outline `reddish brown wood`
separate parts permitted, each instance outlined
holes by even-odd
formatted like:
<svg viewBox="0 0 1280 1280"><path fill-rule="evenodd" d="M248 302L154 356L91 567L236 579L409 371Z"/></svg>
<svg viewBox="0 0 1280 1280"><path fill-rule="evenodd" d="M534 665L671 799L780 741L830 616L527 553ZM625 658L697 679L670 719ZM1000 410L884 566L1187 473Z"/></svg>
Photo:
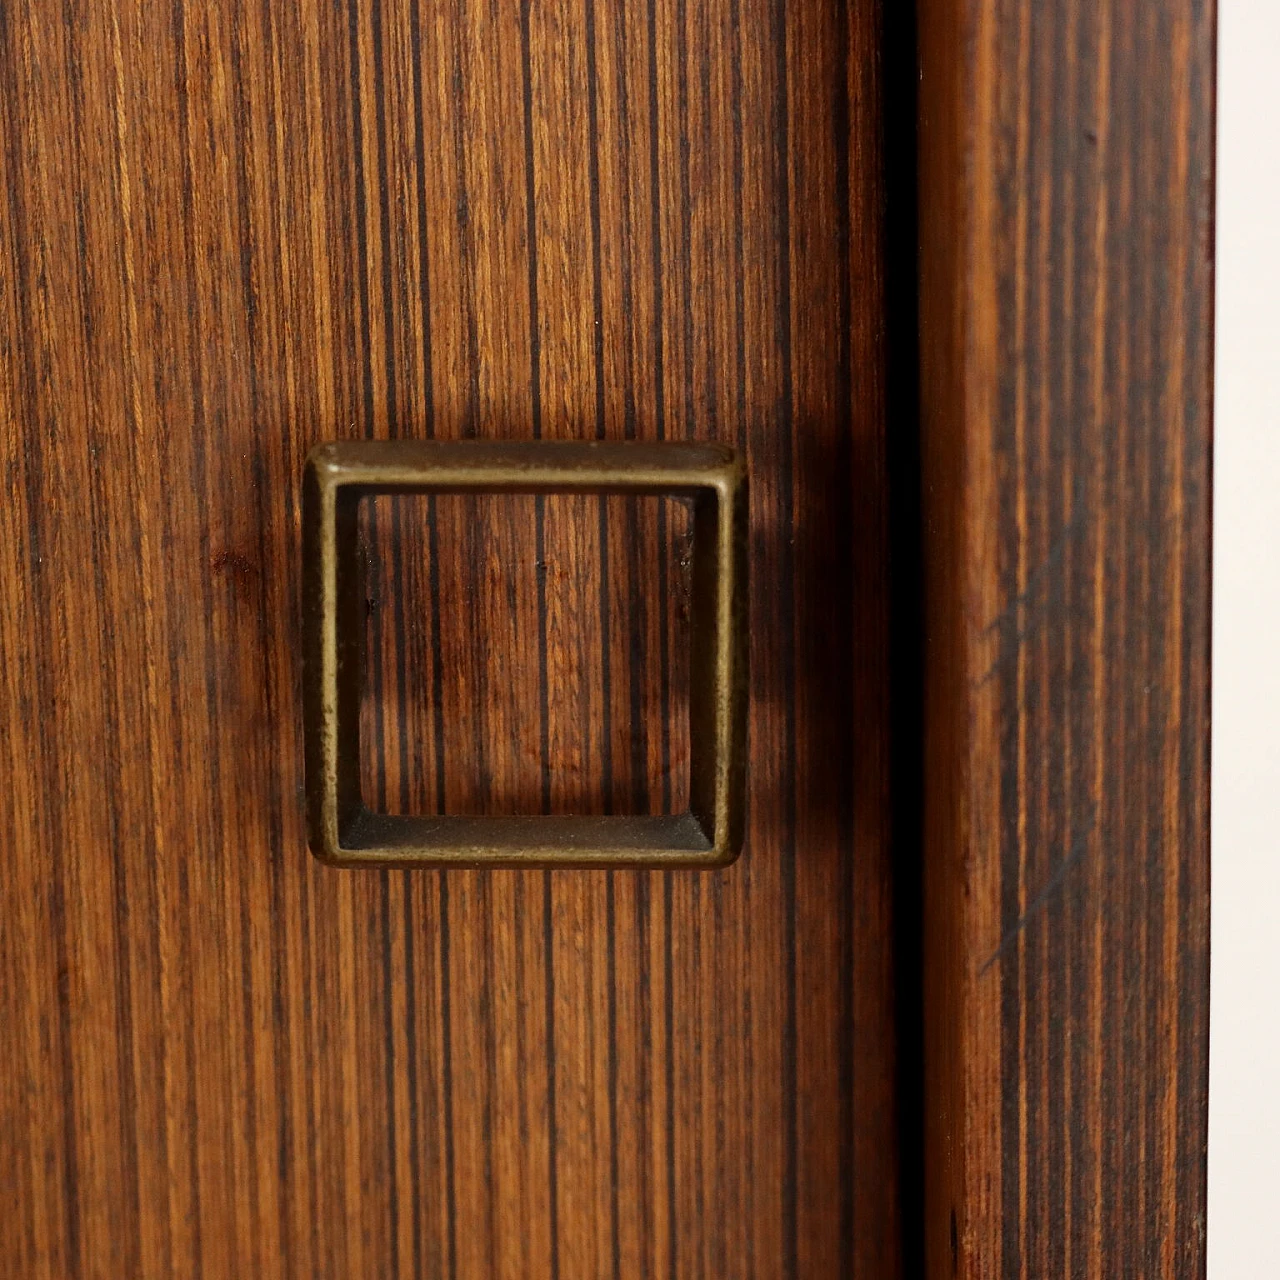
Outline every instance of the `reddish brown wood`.
<svg viewBox="0 0 1280 1280"><path fill-rule="evenodd" d="M366 0L353 4L68 2L0 7L0 448L9 499L0 506L0 829L7 862L0 892L0 1256L12 1276L894 1276L900 1265L887 778L887 581L879 6L842 3ZM742 861L722 874L360 873L325 870L304 849L298 669L298 475L317 439L389 435L725 438L747 449L753 481L751 827ZM560 502L534 516L509 509L420 520L407 502L372 531L391 606L370 616L384 722L368 770L387 803L475 800L557 807L660 806L681 751L660 654L679 628L673 524ZM423 560L433 527L451 559Z"/></svg>
<svg viewBox="0 0 1280 1280"><path fill-rule="evenodd" d="M1141 5L1005 0L921 0L920 166L922 359L926 592L926 1237L930 1277L1196 1276L1204 1269L1207 1024L1210 446L1214 29L1212 0L1161 0Z"/></svg>

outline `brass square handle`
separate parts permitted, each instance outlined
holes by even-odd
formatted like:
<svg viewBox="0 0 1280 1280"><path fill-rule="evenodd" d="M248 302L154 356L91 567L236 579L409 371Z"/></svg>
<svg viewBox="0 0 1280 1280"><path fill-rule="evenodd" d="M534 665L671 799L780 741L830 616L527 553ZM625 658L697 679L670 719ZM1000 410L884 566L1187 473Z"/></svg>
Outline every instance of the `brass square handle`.
<svg viewBox="0 0 1280 1280"><path fill-rule="evenodd" d="M744 829L747 698L747 485L743 459L728 445L680 442L420 441L333 442L314 447L305 464L302 501L305 760L309 844L318 859L339 866L708 867L729 864L740 851ZM369 811L361 800L359 714L363 675L364 612L359 583L356 512L362 496L410 493L632 494L693 499L693 543L690 690L690 808L685 814L662 816L387 816Z"/></svg>

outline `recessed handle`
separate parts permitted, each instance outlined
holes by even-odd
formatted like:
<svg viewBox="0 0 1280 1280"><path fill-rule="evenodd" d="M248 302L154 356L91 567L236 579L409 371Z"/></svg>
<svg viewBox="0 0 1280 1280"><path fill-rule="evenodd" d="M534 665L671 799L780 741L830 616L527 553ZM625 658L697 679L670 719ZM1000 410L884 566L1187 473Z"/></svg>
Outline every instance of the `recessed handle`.
<svg viewBox="0 0 1280 1280"><path fill-rule="evenodd" d="M431 866L656 867L724 865L737 857L744 830L747 672L747 489L744 463L734 449L719 444L618 442L362 441L318 445L306 459L303 484L303 638L306 777L309 839L312 852L324 862L344 866ZM362 803L359 781L359 710L363 675L364 619L357 561L357 506L361 497L390 493L629 494L691 498L694 512L690 675L690 808L686 814L665 816L550 817L540 815L493 817L387 815L370 812Z"/></svg>

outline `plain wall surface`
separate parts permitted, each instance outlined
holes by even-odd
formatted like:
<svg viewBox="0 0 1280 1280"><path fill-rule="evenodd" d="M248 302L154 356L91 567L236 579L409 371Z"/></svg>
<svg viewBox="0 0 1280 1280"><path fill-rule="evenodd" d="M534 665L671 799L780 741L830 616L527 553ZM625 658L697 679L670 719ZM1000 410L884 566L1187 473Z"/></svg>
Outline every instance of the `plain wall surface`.
<svg viewBox="0 0 1280 1280"><path fill-rule="evenodd" d="M1208 1280L1249 1280L1280 1276L1280 2L1276 0L1219 0L1216 437L1215 444L1212 832L1212 893Z"/></svg>

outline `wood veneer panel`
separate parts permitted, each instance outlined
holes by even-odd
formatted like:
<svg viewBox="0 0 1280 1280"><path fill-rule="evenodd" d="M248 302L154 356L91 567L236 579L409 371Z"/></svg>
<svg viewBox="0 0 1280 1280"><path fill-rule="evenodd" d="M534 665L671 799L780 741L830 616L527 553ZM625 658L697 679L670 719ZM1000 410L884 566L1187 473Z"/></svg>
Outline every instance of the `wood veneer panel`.
<svg viewBox="0 0 1280 1280"><path fill-rule="evenodd" d="M1214 14L1212 2L1165 0L1139 5L1003 0L921 0L920 195L926 613L926 1221L929 1276L1198 1276L1204 1270L1207 1025L1210 468Z"/></svg>
<svg viewBox="0 0 1280 1280"><path fill-rule="evenodd" d="M722 0L710 4L382 0L348 5L113 0L0 9L0 448L9 497L0 508L4 883L0 893L0 1159L7 1188L0 1249L10 1276L893 1276L900 1261L887 783L887 593L879 6ZM742 861L720 874L376 873L323 869L304 849L298 663L298 480L305 451L320 438L419 435L725 438L746 448L752 472L752 814ZM472 552L432 574L407 548L425 533L404 503L373 529L380 567L426 607L370 618L386 741L373 786L426 803L477 786L479 747L501 790L521 787L532 741L540 806L662 807L674 731L663 699L680 618L665 572L676 530L640 512L617 523L588 504L476 525L441 506L424 535ZM469 591L500 665L474 696L476 757L398 734L424 686L454 697L470 640L446 602ZM531 545L538 574L507 597L490 562Z"/></svg>

